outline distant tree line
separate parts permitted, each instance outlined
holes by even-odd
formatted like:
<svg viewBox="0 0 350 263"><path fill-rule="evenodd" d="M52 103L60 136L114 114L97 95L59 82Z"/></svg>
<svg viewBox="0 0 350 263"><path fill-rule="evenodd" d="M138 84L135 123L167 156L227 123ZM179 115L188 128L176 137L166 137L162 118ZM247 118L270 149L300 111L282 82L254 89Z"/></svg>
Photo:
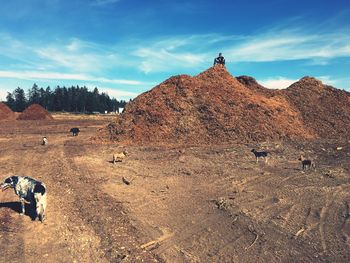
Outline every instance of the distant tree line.
<svg viewBox="0 0 350 263"><path fill-rule="evenodd" d="M115 111L119 108L123 108L127 102L123 100L119 101L114 98L110 98L108 94L99 92L98 88L94 88L93 91L89 91L87 87L72 86L67 88L58 86L53 90L49 87L45 88L45 89L34 84L32 88L28 90L27 95L22 88L18 87L12 93L8 92L5 103L14 111L19 112L23 111L28 106L34 103L39 104L49 111L57 111L76 112L87 113L96 112Z"/></svg>

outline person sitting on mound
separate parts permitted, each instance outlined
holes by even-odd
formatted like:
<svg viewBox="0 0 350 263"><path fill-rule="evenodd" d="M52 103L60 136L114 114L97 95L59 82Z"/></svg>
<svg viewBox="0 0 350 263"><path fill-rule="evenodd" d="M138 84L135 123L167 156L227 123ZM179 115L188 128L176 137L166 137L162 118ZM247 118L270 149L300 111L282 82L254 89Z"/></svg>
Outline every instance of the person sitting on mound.
<svg viewBox="0 0 350 263"><path fill-rule="evenodd" d="M220 52L218 57L214 59L214 67L216 64L220 64L225 65L225 59L222 55L222 52L221 54Z"/></svg>

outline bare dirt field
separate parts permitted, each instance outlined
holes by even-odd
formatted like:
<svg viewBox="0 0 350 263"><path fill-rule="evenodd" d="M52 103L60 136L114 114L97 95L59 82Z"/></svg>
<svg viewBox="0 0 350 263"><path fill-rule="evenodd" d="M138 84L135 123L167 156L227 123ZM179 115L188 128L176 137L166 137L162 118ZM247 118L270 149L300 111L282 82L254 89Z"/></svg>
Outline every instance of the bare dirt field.
<svg viewBox="0 0 350 263"><path fill-rule="evenodd" d="M121 149L115 144L94 144L90 140L98 128L107 124L110 117L75 117L60 115L53 121L0 121L0 169L1 179L14 174L31 176L46 183L48 191L47 220L41 223L19 215L20 205L17 198L11 189L0 193L0 262L350 262L350 143L346 141L320 141L295 143L275 142L260 144L236 144L216 146L156 147L127 147L129 154L125 160L114 165L111 161L113 153ZM297 158L302 153L316 161L316 170L303 172ZM256 163L251 148L270 150L271 156L268 163ZM75 126L80 128L81 132L76 138L67 132ZM48 136L49 146L40 145L42 136Z"/></svg>

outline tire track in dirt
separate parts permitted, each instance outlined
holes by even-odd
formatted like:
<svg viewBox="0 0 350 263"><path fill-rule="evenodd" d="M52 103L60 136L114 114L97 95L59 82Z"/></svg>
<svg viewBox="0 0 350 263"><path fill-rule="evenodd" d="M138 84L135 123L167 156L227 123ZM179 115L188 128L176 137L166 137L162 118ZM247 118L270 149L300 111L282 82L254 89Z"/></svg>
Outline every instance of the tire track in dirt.
<svg viewBox="0 0 350 263"><path fill-rule="evenodd" d="M27 224L31 222L27 215L21 216L19 213L21 209L20 203L18 197L14 194L12 189L10 189L5 192L0 193L1 195L0 210L0 251L1 262L26 262L28 259L25 252L26 248L26 244L24 234L27 228ZM16 171L23 171L22 166L29 163L27 155L22 152L18 147L14 146L12 140L5 140L7 141L1 142L2 156L6 156L6 161L2 169L5 176L8 176L19 173Z"/></svg>
<svg viewBox="0 0 350 263"><path fill-rule="evenodd" d="M322 207L320 215L319 231L320 235L320 239L324 254L325 253L327 253L327 247L325 235L325 227L326 221L325 223L328 213L329 206L330 206L332 202L330 202L327 200L326 206Z"/></svg>
<svg viewBox="0 0 350 263"><path fill-rule="evenodd" d="M23 225L23 221L19 215L11 209L5 207L11 202L6 202L5 200L1 200L0 207L0 248L1 258L0 262L25 262L25 255L24 251L25 249L25 245L24 240L22 235L24 227ZM19 209L19 202L18 207Z"/></svg>
<svg viewBox="0 0 350 263"><path fill-rule="evenodd" d="M64 147L64 161L65 159L66 174L75 179L74 184L70 184L75 201L75 211L84 222L93 228L96 235L100 238L101 242L100 248L106 258L111 262L125 260L122 262L140 262L143 260L146 262L157 262L156 258L150 253L145 253L140 249L140 245L137 240L138 232L126 216L122 205L113 198L99 190L99 186L104 182L104 178L94 175L85 167L77 166L74 160L75 157L84 155L87 151L83 145L79 147Z"/></svg>
<svg viewBox="0 0 350 263"><path fill-rule="evenodd" d="M331 191L330 195L328 208L322 222L323 224L324 237L326 246L326 252L329 257L333 258L342 256L342 260L348 262L350 259L350 251L349 253L350 245L348 240L344 234L344 227L348 218L346 204L350 197L349 191L344 191L343 185L338 187L334 187L334 191Z"/></svg>
<svg viewBox="0 0 350 263"><path fill-rule="evenodd" d="M64 196L58 187L56 179L60 181L60 176L59 165L54 165L56 160L60 160L62 148L57 146L42 147L40 146L26 147L24 151L21 148L12 150L14 151L8 154L14 158L11 166L12 174L17 174L30 176L46 183L48 195L47 220L42 224L38 222L34 222L28 217L23 217L23 231L18 231L21 235L24 241L22 246L23 254L28 262L34 262L36 258L41 258L46 261L57 262L72 262L74 259L74 253L81 252L80 258L84 260L93 259L92 255L83 251L83 242L80 242L78 233L82 234L81 230L76 232L73 221L67 222L62 203L69 203L69 195ZM59 253L64 251L66 253Z"/></svg>
<svg viewBox="0 0 350 263"><path fill-rule="evenodd" d="M347 242L347 243L350 248L350 212L350 208L349 201L348 201L344 203L344 211L342 215L343 219L344 218L342 223L341 226L341 231L343 239Z"/></svg>

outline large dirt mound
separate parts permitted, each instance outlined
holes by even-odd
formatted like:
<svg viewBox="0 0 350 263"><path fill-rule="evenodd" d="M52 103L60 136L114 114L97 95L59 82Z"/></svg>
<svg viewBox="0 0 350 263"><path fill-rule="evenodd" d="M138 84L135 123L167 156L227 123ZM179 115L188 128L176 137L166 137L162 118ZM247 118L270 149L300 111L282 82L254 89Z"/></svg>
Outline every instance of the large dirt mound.
<svg viewBox="0 0 350 263"><path fill-rule="evenodd" d="M19 115L17 119L20 120L53 120L53 118L51 114L39 104L32 104L27 108Z"/></svg>
<svg viewBox="0 0 350 263"><path fill-rule="evenodd" d="M350 93L330 86L324 85L321 81L311 77L305 77L300 80L281 92L292 105L301 113L303 122L305 126L314 131L318 137L324 138L328 138L332 137L337 138L350 138Z"/></svg>
<svg viewBox="0 0 350 263"><path fill-rule="evenodd" d="M259 141L263 140L300 137L305 138L311 138L315 136L314 132L303 124L301 115L297 109L288 102L284 96L277 94L273 96L268 96L244 85L229 74L224 66L217 65L194 77L183 75L172 77L149 91L140 95L125 107L125 112L117 118L117 120L98 132L97 139L119 141L140 144L157 143L183 143L190 144L213 143L225 143L235 141Z"/></svg>
<svg viewBox="0 0 350 263"><path fill-rule="evenodd" d="M15 113L5 104L1 102L0 103L0 120L14 120L15 118Z"/></svg>

